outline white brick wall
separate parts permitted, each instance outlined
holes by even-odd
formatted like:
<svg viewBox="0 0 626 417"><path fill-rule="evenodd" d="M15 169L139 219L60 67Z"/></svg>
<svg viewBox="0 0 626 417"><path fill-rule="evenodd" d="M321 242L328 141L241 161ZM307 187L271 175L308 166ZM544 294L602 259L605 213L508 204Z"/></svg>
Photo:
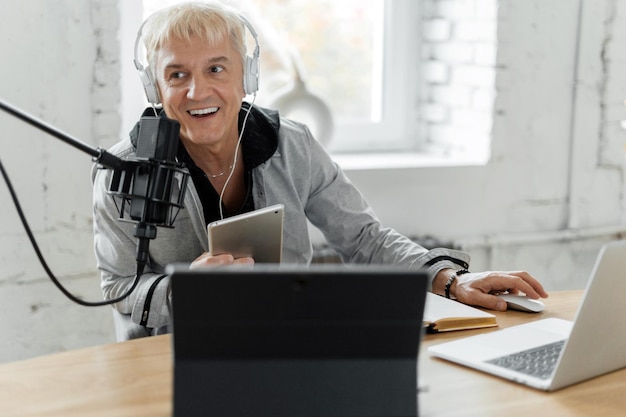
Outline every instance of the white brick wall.
<svg viewBox="0 0 626 417"><path fill-rule="evenodd" d="M4 64L0 68L0 98L92 146L109 146L118 140L119 118L119 47L116 34L118 21L117 0L97 0L76 2L72 0L30 0L16 3L4 11L0 33ZM77 296L90 300L101 300L101 294L93 249L90 172L91 157L1 112L0 156L17 192L29 223L50 268L68 289ZM38 261L2 182L0 186L0 266L0 332L3 336L0 345L0 362L114 341L110 307L87 309L71 302L51 283Z"/></svg>
<svg viewBox="0 0 626 417"><path fill-rule="evenodd" d="M452 23L446 19L440 18L436 18L432 19L423 21L423 27L422 34L424 42L444 42L449 40L451 36Z"/></svg>
<svg viewBox="0 0 626 417"><path fill-rule="evenodd" d="M106 148L119 140L119 128L121 121L121 113L120 104L121 100L120 71L121 48L118 35L120 28L120 11L118 7L118 0L94 0L92 8L92 18L97 51L92 87L93 107L93 134L95 143Z"/></svg>
<svg viewBox="0 0 626 417"><path fill-rule="evenodd" d="M449 154L462 153L468 156L467 152L471 147L473 155L488 155L488 144L491 138L490 129L492 122L493 100L495 92L495 62L497 17L496 10L496 0L424 0L422 10L423 39L422 68L423 74L420 95L420 118L423 133L432 150ZM475 145L468 146L468 141Z"/></svg>

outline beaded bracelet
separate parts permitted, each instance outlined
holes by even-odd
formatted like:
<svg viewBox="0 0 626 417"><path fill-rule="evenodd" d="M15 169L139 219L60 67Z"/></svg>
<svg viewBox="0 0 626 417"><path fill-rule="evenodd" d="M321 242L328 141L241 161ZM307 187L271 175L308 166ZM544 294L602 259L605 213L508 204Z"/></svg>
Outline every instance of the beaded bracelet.
<svg viewBox="0 0 626 417"><path fill-rule="evenodd" d="M444 289L446 298L450 299L450 288L454 282L457 278L459 276L470 272L470 271L466 269L463 269L456 271L450 276L445 285Z"/></svg>

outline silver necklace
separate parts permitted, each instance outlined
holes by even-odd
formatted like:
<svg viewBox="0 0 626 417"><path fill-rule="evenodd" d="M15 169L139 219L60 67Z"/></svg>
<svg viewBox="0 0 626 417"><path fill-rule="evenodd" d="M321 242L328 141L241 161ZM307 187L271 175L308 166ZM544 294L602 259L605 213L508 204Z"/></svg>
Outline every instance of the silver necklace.
<svg viewBox="0 0 626 417"><path fill-rule="evenodd" d="M224 175L226 172L231 170L233 166L234 165L230 165L227 169L222 171L222 172L215 174L208 174L208 177L213 179L214 178L220 177Z"/></svg>

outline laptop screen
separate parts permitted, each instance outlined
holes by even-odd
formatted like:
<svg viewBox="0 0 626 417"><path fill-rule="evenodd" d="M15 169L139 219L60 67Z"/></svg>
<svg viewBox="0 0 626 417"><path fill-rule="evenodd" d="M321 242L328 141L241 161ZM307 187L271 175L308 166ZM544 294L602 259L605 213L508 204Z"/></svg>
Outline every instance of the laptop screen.
<svg viewBox="0 0 626 417"><path fill-rule="evenodd" d="M267 265L258 265L252 268L227 267L204 270L174 269L171 273L173 309L174 376L174 416L215 415L295 416L358 415L417 415L417 357L421 335L427 281L425 273L389 267L328 265L306 267Z"/></svg>

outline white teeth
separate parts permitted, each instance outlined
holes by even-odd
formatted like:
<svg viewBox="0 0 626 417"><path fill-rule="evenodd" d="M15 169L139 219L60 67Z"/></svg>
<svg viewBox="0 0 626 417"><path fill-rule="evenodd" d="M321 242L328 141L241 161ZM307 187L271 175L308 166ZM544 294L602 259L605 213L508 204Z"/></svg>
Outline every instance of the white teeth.
<svg viewBox="0 0 626 417"><path fill-rule="evenodd" d="M188 112L192 115L204 115L217 112L218 108L216 107L211 107L209 108L201 109L191 110Z"/></svg>

